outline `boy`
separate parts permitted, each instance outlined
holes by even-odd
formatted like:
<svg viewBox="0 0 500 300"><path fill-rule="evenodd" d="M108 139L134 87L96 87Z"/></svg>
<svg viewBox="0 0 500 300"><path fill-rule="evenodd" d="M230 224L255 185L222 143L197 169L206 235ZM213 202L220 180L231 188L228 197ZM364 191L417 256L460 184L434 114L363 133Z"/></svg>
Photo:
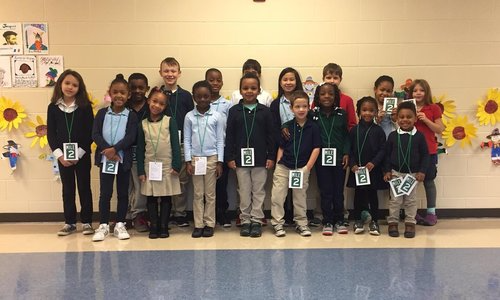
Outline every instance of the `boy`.
<svg viewBox="0 0 500 300"><path fill-rule="evenodd" d="M212 67L206 71L204 79L208 81L212 88L211 101L211 109L220 112L223 116L226 122L229 110L232 106L230 102L220 95L220 91L223 85L223 79L221 71ZM231 227L231 221L227 214L227 210L229 206L227 190L229 168L224 162L222 175L217 179L216 188L216 221L222 226L226 228Z"/></svg>
<svg viewBox="0 0 500 300"><path fill-rule="evenodd" d="M290 175L292 170L300 170L302 173L302 187L293 189L294 220L296 224L296 231L302 236L310 236L311 232L307 224L308 224L306 212L307 208L306 201L309 175L320 152L321 144L320 130L316 123L307 119L309 107L309 96L302 90L293 92L291 99L291 109L295 116L295 118L284 124L288 129L290 133L290 139L281 138L280 144L277 155L277 161L276 168L274 172L272 194L271 200L272 204L271 211L272 217L271 222L274 228L276 237L281 237L287 235L283 228L284 222L284 210L283 205L288 192Z"/></svg>
<svg viewBox="0 0 500 300"><path fill-rule="evenodd" d="M183 141L183 136L184 120L187 113L194 109L194 105L191 94L176 84L181 75L180 63L174 57L166 57L161 63L159 73L165 84L161 86L161 90L168 95L169 99L168 106L166 110L166 115L172 117L176 122L179 129L180 141ZM186 210L187 202L185 196L185 187L189 179L186 172L185 164L182 164L182 168L179 174L179 178L181 185L181 194L172 197L172 209L173 221L180 227L185 227L189 226L186 214ZM183 148L181 144L181 151Z"/></svg>
<svg viewBox="0 0 500 300"><path fill-rule="evenodd" d="M253 73L260 78L262 69L260 64L257 60L253 59L249 59L243 64L242 71L242 75L249 73ZM270 107L273 100L272 96L266 91L260 87L260 92L257 98L258 102L268 107ZM239 103L242 98L239 90L235 90L231 96L231 102L233 106Z"/></svg>
<svg viewBox="0 0 500 300"><path fill-rule="evenodd" d="M194 191L193 207L194 223L193 238L206 237L210 237L214 235L215 219L215 208L216 204L215 189L216 181L222 174L222 166L224 159L225 117L220 113L211 108L211 99L212 89L210 85L207 81L199 81L193 85L193 98L196 103L196 108L187 114L184 123L184 149L187 173L192 176Z"/></svg>
<svg viewBox="0 0 500 300"><path fill-rule="evenodd" d="M397 111L397 121L399 128L398 130L391 132L386 143L386 158L383 169L385 181L391 181L391 179L401 179L406 178L410 175L418 181L422 182L425 177L425 173L429 163L430 158L425 138L414 126L417 115L415 105L409 101L398 104ZM417 211L416 190L416 186L407 194L401 194L400 190L391 183L391 196L389 201L388 232L390 237L399 237L398 225L400 208L404 205L405 213L405 227L404 238L413 238L415 235L415 226L416 222L415 217ZM400 182L401 190L404 186L404 182ZM399 194L395 196L395 191Z"/></svg>

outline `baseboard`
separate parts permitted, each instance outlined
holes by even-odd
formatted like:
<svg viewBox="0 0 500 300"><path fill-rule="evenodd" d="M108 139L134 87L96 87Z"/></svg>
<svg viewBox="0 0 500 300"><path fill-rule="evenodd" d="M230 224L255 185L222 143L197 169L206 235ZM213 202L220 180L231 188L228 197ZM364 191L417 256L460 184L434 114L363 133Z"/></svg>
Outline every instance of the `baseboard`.
<svg viewBox="0 0 500 300"><path fill-rule="evenodd" d="M479 208L475 209L437 209L436 212L440 219L453 218L491 218L500 217L500 208ZM65 219L63 213L0 213L0 218L1 222L59 222ZM236 216L236 211L227 211L229 216L234 219ZM380 215L384 216L388 215L388 210L385 209L380 210ZM99 219L99 213L94 213L93 218L96 223ZM270 218L270 210L265 210L264 212L267 218ZM192 220L192 211L187 211L188 218ZM312 211L308 211L308 215L312 215ZM110 219L114 219L114 214L112 214ZM419 212L425 212L425 210L419 210Z"/></svg>

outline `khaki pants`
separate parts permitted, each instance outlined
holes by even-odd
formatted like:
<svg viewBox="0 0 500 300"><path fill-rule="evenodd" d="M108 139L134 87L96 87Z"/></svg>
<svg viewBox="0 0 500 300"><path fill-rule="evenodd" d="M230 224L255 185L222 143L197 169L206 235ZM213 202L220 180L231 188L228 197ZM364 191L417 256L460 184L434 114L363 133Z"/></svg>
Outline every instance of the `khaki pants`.
<svg viewBox="0 0 500 300"><path fill-rule="evenodd" d="M171 215L174 217L185 217L186 215L187 204L186 191L186 186L189 181L189 176L186 171L186 167L184 157L184 153L183 144L181 144L181 159L182 163L180 172L179 173L179 178L181 190L181 194L176 195L172 197L172 206Z"/></svg>
<svg viewBox="0 0 500 300"><path fill-rule="evenodd" d="M274 172L271 202L271 213L272 217L271 222L272 226L279 224L284 225L284 214L285 214L283 205L288 192L289 174L290 169L281 164L277 164ZM293 196L294 218L295 223L299 226L303 226L308 224L306 212L307 212L307 195L309 172L305 167L299 169L303 171L303 189L292 189Z"/></svg>
<svg viewBox="0 0 500 300"><path fill-rule="evenodd" d="M399 223L399 212L401 208L405 208L405 223L411 223L416 224L415 218L417 210L417 196L416 198L417 191L416 186L409 195L406 195L395 197L391 189L390 195L389 206L389 215L387 218L387 223ZM407 173L402 173L392 170L393 176L404 177ZM415 173L411 173L412 176L415 176Z"/></svg>
<svg viewBox="0 0 500 300"><path fill-rule="evenodd" d="M137 162L133 162L132 168L131 169L131 173L129 185L129 203L130 215L131 213L130 219L134 219L138 214L146 212L147 197L141 194L141 183L138 176L137 167Z"/></svg>
<svg viewBox="0 0 500 300"><path fill-rule="evenodd" d="M240 217L242 224L254 222L261 223L261 220L264 216L262 206L264 202L266 194L265 190L265 186L268 170L264 167L241 167L236 169L236 173L238 181L238 193L240 197L240 210L241 212Z"/></svg>
<svg viewBox="0 0 500 300"><path fill-rule="evenodd" d="M193 208L194 224L195 228L202 228L206 226L211 227L215 227L215 211L216 199L215 195L217 178L216 173L217 159L217 155L207 157L207 166L206 175L193 175L192 180L194 189ZM194 157L191 161L194 168L195 162Z"/></svg>

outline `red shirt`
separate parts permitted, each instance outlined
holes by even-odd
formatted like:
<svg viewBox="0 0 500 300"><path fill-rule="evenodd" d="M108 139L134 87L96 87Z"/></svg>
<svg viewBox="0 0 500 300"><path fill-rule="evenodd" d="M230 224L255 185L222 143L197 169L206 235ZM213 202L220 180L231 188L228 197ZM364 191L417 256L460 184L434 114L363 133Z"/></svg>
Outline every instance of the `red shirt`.
<svg viewBox="0 0 500 300"><path fill-rule="evenodd" d="M346 111L347 115L347 123L348 131L357 124L357 121L353 100L350 96L346 95L341 92L340 95L340 104L339 102L340 107ZM314 101L311 105L311 109L315 108Z"/></svg>
<svg viewBox="0 0 500 300"><path fill-rule="evenodd" d="M415 126L419 132L420 132L424 135L428 148L430 154L437 154L437 143L436 139L435 134L423 121L417 120ZM442 112L438 105L434 104L426 105L421 108L420 112L423 112L430 121L434 122L438 119L442 119Z"/></svg>

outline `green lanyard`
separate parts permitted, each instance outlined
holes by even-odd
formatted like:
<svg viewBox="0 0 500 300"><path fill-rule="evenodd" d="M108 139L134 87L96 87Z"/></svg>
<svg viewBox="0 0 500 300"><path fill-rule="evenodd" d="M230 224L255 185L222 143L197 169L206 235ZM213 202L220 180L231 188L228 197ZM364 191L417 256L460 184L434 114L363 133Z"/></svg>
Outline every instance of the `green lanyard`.
<svg viewBox="0 0 500 300"><path fill-rule="evenodd" d="M333 129L334 124L335 120L335 116L334 112L332 112L333 116L332 117L333 119L331 124L330 131L327 131L325 125L321 116L321 111L319 114L319 118L322 126L324 130L327 135L327 140L328 148L330 148L330 140Z"/></svg>
<svg viewBox="0 0 500 300"><path fill-rule="evenodd" d="M197 115L196 117L198 128L198 135L200 143L200 148L203 153L203 146L205 138L205 137L207 130L208 118L208 114L207 116L208 110L203 116L205 119L205 129L203 135L203 139L201 136L200 132L201 130L199 122L199 118Z"/></svg>
<svg viewBox="0 0 500 300"><path fill-rule="evenodd" d="M411 145L412 141L412 135L410 134L406 153L403 152L403 149L401 144L401 140L400 138L401 134L398 133L398 137L397 141L398 145L398 156L399 172L401 172L401 170L404 166L405 165L407 166L410 173L411 173L410 162ZM402 155L403 160L402 164L401 162L401 157Z"/></svg>
<svg viewBox="0 0 500 300"><path fill-rule="evenodd" d="M251 126L250 131L248 131L248 127L245 112L245 108L243 105L243 110L242 110L244 122L245 124L245 128L247 139L247 148L249 148L249 143L250 137L252 133L254 125L255 120L256 118L257 106L254 108L255 112L253 118ZM250 110L249 114L251 112Z"/></svg>
<svg viewBox="0 0 500 300"><path fill-rule="evenodd" d="M153 147L154 151L154 158L156 162L156 157L157 149L159 142L160 135L162 127L162 123L164 118L162 116L162 119L160 123L160 127L158 132L158 136L157 138L156 145L153 141L150 128L150 123L148 120L148 132L150 137L150 141Z"/></svg>
<svg viewBox="0 0 500 300"><path fill-rule="evenodd" d="M360 166L364 165L361 162L361 157L362 151L364 147L368 134L372 127L372 125L370 125L370 126L366 132L365 135L363 142L361 146L361 148L359 144L360 140L359 135L359 124L357 127L357 139L358 157L358 162L359 166Z"/></svg>
<svg viewBox="0 0 500 300"><path fill-rule="evenodd" d="M294 130L294 136L293 143L294 141L293 148L294 155L295 161L295 169L297 169L299 153L304 129L302 126L300 133L300 136L297 148L295 143L296 141L296 133L297 129L295 127ZM294 126L298 126L300 129L300 125L297 122L293 122L297 125ZM305 127L305 124L304 125Z"/></svg>
<svg viewBox="0 0 500 300"><path fill-rule="evenodd" d="M68 122L67 115L66 111L64 114L66 123L66 126L68 134L69 139L69 143L71 143L71 136L73 124L75 112L74 110L72 113L71 123L69 125Z"/></svg>
<svg viewBox="0 0 500 300"><path fill-rule="evenodd" d="M176 100L175 105L175 110L172 110L171 104L170 106L169 104L169 108L171 112L172 116L174 119L175 121L176 119L177 110L178 100L178 89L174 92L176 93L175 100ZM172 95L171 93L169 97Z"/></svg>
<svg viewBox="0 0 500 300"><path fill-rule="evenodd" d="M111 146L115 145L114 144L115 139L117 134L121 119L121 112L119 115L118 123L116 127L115 133L113 136L113 130L114 126L113 125L113 121L114 117L112 115L111 118Z"/></svg>

